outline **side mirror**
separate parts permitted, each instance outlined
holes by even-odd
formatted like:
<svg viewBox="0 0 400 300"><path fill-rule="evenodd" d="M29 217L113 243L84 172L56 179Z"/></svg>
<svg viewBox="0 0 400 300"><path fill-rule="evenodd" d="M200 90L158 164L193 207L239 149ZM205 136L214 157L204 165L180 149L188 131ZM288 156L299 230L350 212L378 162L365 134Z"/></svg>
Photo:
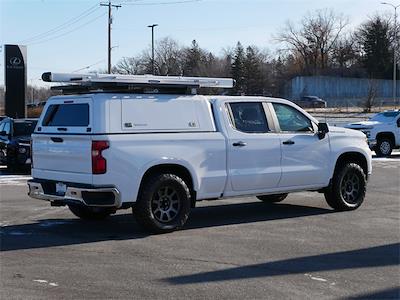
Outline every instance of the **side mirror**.
<svg viewBox="0 0 400 300"><path fill-rule="evenodd" d="M329 132L329 128L327 123L318 123L318 137L320 140L326 137L324 136Z"/></svg>

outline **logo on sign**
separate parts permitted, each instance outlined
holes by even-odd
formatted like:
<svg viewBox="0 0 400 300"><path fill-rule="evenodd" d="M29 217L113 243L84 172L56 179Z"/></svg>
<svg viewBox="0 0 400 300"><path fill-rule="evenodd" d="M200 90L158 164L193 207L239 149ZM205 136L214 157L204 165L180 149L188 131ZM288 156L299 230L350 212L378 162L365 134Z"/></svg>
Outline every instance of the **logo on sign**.
<svg viewBox="0 0 400 300"><path fill-rule="evenodd" d="M12 57L9 61L12 66L19 66L22 62L20 58L16 57Z"/></svg>

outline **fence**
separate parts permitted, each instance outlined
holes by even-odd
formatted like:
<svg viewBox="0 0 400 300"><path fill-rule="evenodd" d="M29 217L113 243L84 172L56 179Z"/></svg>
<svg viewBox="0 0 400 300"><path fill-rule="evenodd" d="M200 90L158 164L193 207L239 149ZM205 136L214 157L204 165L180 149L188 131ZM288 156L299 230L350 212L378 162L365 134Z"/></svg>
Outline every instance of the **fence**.
<svg viewBox="0 0 400 300"><path fill-rule="evenodd" d="M329 106L339 106L358 105L366 100L371 92L375 93L376 102L380 105L385 104L393 104L393 81L391 80L370 79L356 78L348 78L321 76L308 77L302 76L300 77L295 77L285 85L285 97L292 100L297 100L306 95L310 95L317 96L327 101ZM397 82L397 101L400 101L400 79Z"/></svg>

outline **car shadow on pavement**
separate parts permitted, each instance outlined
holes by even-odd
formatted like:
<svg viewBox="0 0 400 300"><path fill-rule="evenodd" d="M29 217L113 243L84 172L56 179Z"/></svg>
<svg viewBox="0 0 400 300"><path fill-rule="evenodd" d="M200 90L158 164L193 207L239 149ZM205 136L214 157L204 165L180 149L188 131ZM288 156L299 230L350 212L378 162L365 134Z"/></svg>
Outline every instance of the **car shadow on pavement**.
<svg viewBox="0 0 400 300"><path fill-rule="evenodd" d="M169 283L179 285L205 283L248 279L297 274L308 274L314 272L322 272L338 270L392 266L400 264L399 250L400 244L398 243L384 245L354 250L316 255L300 257L251 265L236 267L220 270L186 275L167 278L162 280Z"/></svg>
<svg viewBox="0 0 400 300"><path fill-rule="evenodd" d="M354 300L371 299L400 299L400 287L396 287L387 289L384 290L380 290L369 293L353 296L349 297L350 300Z"/></svg>
<svg viewBox="0 0 400 300"><path fill-rule="evenodd" d="M79 244L103 241L138 239L144 238L149 235L139 227L130 213L110 216L108 219L101 221L86 221L73 218L69 219L45 219L29 224L10 225L1 227L0 244L1 251L7 251ZM223 205L216 205L204 207L199 207L193 210L189 220L183 230L187 230L199 228L213 227L236 224L260 222L302 217L306 216L333 213L333 211L328 209L305 206L286 204L265 204L261 202L255 202L253 203L243 203Z"/></svg>

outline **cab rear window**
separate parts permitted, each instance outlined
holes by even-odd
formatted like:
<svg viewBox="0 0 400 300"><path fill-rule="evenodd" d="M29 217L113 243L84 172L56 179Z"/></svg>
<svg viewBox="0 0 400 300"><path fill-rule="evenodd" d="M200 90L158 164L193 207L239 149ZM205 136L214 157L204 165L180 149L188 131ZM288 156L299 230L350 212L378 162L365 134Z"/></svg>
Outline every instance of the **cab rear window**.
<svg viewBox="0 0 400 300"><path fill-rule="evenodd" d="M42 126L54 126L77 127L85 127L89 125L89 105L86 103L82 104L55 104L49 106L43 120Z"/></svg>

